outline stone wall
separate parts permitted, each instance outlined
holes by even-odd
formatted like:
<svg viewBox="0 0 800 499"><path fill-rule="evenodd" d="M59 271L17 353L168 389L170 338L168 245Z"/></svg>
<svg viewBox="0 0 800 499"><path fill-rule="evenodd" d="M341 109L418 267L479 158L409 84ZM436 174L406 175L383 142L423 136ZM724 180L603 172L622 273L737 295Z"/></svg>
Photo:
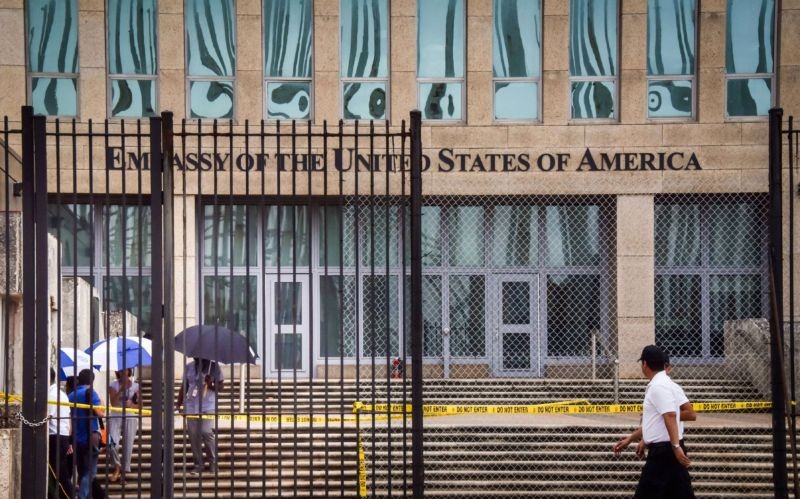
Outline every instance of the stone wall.
<svg viewBox="0 0 800 499"><path fill-rule="evenodd" d="M21 475L20 464L20 458L21 436L20 429L0 429L0 462L4 463L0 468L0 499L18 499L20 496L20 479Z"/></svg>
<svg viewBox="0 0 800 499"><path fill-rule="evenodd" d="M744 376L765 398L769 398L771 394L770 367L770 335L769 322L764 319L745 319L741 320L726 321L724 327L726 362L730 370ZM790 382L789 350L790 346L789 330L787 325L784 332L785 381L788 389ZM796 358L795 377L798 385L800 385L800 323L796 328L795 360ZM800 386L796 386L795 400L800 392Z"/></svg>

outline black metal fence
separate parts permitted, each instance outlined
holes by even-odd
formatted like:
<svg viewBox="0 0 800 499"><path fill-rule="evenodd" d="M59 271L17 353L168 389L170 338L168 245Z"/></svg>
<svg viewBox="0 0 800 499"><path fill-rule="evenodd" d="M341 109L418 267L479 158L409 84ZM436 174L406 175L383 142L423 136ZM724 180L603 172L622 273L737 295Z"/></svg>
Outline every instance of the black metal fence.
<svg viewBox="0 0 800 499"><path fill-rule="evenodd" d="M45 497L48 477L70 476L63 493L78 489L92 459L98 460L96 483L116 497L346 497L422 496L422 372L420 239L421 177L420 117L416 111L399 127L361 123L193 122L173 123L171 112L147 121L48 121L24 107L21 126L4 126L6 233L9 242L13 176L8 159L19 138L22 154L23 313L22 438L22 497ZM48 410L59 405L78 407L76 425L95 430L97 405L105 414L107 440L99 458L75 428L67 440L48 438ZM93 396L82 377L71 393L48 394L49 366L63 379L78 374L83 350L94 370ZM201 356L176 334L198 325L209 326L215 347ZM396 416L361 412L359 406L379 402L411 405L415 411ZM225 345L241 339L249 348L250 361L221 361ZM13 392L9 337L5 334L4 388ZM6 258L4 320L8 320L13 259ZM64 457L48 470L47 438L52 452ZM8 423L14 398L5 397L4 422ZM69 419L69 411L50 418L50 424ZM63 466L78 472L60 475Z"/></svg>

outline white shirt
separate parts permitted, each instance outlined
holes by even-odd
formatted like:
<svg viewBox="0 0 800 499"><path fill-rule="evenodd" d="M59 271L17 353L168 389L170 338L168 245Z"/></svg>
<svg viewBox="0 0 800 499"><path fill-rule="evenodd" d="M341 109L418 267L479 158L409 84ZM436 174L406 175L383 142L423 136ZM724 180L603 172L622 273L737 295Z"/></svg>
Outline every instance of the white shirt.
<svg viewBox="0 0 800 499"><path fill-rule="evenodd" d="M672 386L674 396L678 407L677 412L678 425L679 435L679 439L683 439L684 435L684 422L680 420L680 406L690 401L689 400L681 386L670 379Z"/></svg>
<svg viewBox="0 0 800 499"><path fill-rule="evenodd" d="M67 405L48 404L48 415L50 418L48 422L49 432L50 435L57 435L70 436L70 409ZM69 403L68 397L64 391L60 390L58 383L53 383L48 390L48 401L59 401L63 403Z"/></svg>
<svg viewBox="0 0 800 499"><path fill-rule="evenodd" d="M664 371L660 371L648 383L644 399L642 424L643 438L646 444L662 442L669 442L670 438L664 421L663 414L671 412L676 412L676 418L679 422L680 405L677 400L674 387L675 383L668 377Z"/></svg>

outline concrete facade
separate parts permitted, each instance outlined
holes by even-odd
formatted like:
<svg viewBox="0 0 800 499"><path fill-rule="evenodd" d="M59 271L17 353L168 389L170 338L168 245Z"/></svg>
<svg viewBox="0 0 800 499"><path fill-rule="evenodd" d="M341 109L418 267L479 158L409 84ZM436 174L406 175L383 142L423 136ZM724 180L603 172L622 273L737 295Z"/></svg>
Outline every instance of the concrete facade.
<svg viewBox="0 0 800 499"><path fill-rule="evenodd" d="M492 0L467 0L466 97L465 119L460 123L429 123L423 130L424 152L435 160L444 149L473 158L495 154L530 155L531 168L499 168L495 171L467 171L431 169L424 174L425 195L607 195L616 198L616 315L619 359L633 359L643 346L654 341L654 197L661 194L734 193L763 193L767 192L768 127L765 118L726 120L724 103L726 1L701 1L698 19L697 118L683 121L658 121L647 118L646 53L647 0L620 1L619 118L614 124L570 120L568 73L569 1L543 0L542 98L541 123L509 124L492 120ZM339 0L314 1L313 125L338 123L341 106L339 63ZM104 1L79 0L80 124L108 117ZM263 120L262 27L260 0L236 1L237 54L235 123ZM186 175L183 187L188 195L176 197L175 330L198 322L197 290L196 195L209 189L196 175ZM416 53L416 2L412 0L391 0L390 125L397 128L417 106ZM183 1L179 0L158 1L159 66L158 99L160 109L174 112L176 124L186 117ZM25 26L23 0L0 0L0 88L6 89L0 97L0 116L19 117L19 107L26 103ZM775 102L789 115L800 112L800 52L794 49L800 41L800 31L794 28L800 20L800 1L785 0L779 4ZM702 168L649 170L625 167L628 156L635 162L644 154L675 153L694 154ZM621 154L622 166L614 171L579 169L581 159L589 148L593 153ZM105 186L105 172L88 172L85 159L90 154L103 154L83 147L78 156L79 191L86 192L86 185ZM535 164L543 154L570 155L563 171ZM622 376L638 376L638 365L622 362ZM65 170L61 186L67 193L72 187L72 173ZM235 191L244 193L245 175L235 174ZM110 179L111 191L121 192L120 178ZM319 189L320 179L315 177L312 189ZM137 179L129 179L132 190Z"/></svg>

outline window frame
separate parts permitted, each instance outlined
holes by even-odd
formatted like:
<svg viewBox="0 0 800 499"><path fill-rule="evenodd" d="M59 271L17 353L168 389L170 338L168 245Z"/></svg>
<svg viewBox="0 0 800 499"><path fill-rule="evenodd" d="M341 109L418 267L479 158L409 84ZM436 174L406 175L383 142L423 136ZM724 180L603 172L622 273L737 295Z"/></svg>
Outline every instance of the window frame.
<svg viewBox="0 0 800 499"><path fill-rule="evenodd" d="M571 2L568 3L569 9L567 33L568 38L567 53L567 120L568 124L616 124L620 122L620 92L621 50L620 35L622 27L622 21L621 4L620 0L606 0L615 2L617 23L617 29L615 35L617 39L616 50L616 58L617 64L615 76L572 76L570 68L572 50L571 23L571 18L573 14L571 10ZM612 93L613 103L613 115L609 118L577 118L573 117L572 95L572 84L581 82L612 82L614 85L614 92Z"/></svg>
<svg viewBox="0 0 800 499"><path fill-rule="evenodd" d="M422 110L422 123L429 126L442 126L463 125L468 123L468 111L467 107L468 99L467 95L468 91L467 85L468 67L468 47L469 35L468 28L469 6L469 0L461 0L464 6L463 27L464 36L463 41L464 48L462 56L463 61L464 73L464 77L444 77L440 78L434 77L419 77L419 53L421 52L419 44L420 8L422 8L423 0L418 0L416 4L415 15L415 37L416 53L417 57L415 65L415 81L417 101L417 108ZM457 83L461 84L461 117L457 119L426 119L424 113L424 107L422 103L422 94L421 87L425 84L435 84L442 83L446 84Z"/></svg>
<svg viewBox="0 0 800 499"><path fill-rule="evenodd" d="M698 28L700 3L701 0L695 0L693 16L694 26L694 72L690 75L677 75L673 74L655 75L650 75L646 69L645 106L645 116L647 122L658 123L691 123L697 121L698 76L699 44ZM649 85L651 81L666 81L690 81L691 85L691 94L692 102L691 115L686 117L651 117L648 103L649 93ZM649 34L650 26L650 10L648 1L647 18L645 63L647 68L649 65L649 46L650 38Z"/></svg>
<svg viewBox="0 0 800 499"><path fill-rule="evenodd" d="M75 115L66 115L62 114L54 115L43 115L48 119L81 119L81 84L80 71L81 67L80 58L80 4L78 0L61 0L74 2L78 16L75 21L76 51L76 65L79 71L75 73L45 72L35 72L31 70L30 61L30 43L31 45L29 20L30 8L30 1L24 0L23 7L24 26L25 28L24 49L26 80L26 104L33 107L33 79L38 78L65 79L70 79L75 81L76 94L75 105L76 112Z"/></svg>
<svg viewBox="0 0 800 499"><path fill-rule="evenodd" d="M194 123L201 120L229 122L233 124L237 123L237 94L239 54L238 47L238 9L237 0L230 0L233 6L232 25L235 40L236 39L233 69L233 76L195 76L190 74L189 63L189 56L190 52L189 43L189 32L186 26L187 6L189 2L194 0L181 0L183 9L181 18L183 27L184 55L184 68L185 118L187 122ZM232 111L231 117L210 118L204 117L193 117L191 113L191 86L193 82L226 82L231 83L233 88Z"/></svg>
<svg viewBox="0 0 800 499"><path fill-rule="evenodd" d="M490 90L492 97L492 120L493 124L510 125L520 124L524 125L543 124L542 113L543 96L542 87L542 78L544 58L543 57L544 38L543 25L544 23L543 0L529 0L533 2L537 2L541 19L538 35L540 43L539 56L539 75L535 77L498 77L494 76L494 52L495 36L492 36L492 44L491 48L492 58L492 77L490 85ZM497 112L496 93L495 88L497 83L535 83L537 86L536 98L537 102L537 115L535 118L525 119L514 118L508 119L497 118ZM492 1L492 23L495 23L495 1Z"/></svg>
<svg viewBox="0 0 800 499"><path fill-rule="evenodd" d="M700 262L696 265L658 265L658 255L654 253L653 263L654 275L653 297L655 302L656 286L655 281L661 276L695 276L700 278L700 298L701 302L699 328L701 351L699 356L672 356L684 364L704 364L725 363L726 355L716 356L712 353L711 309L711 281L713 277L758 276L761 284L760 303L763 312L769 309L768 296L764 291L768 288L768 276L764 271L767 265L768 253L766 243L769 234L764 230L761 234L760 262L758 266L745 266L713 265L710 258L711 246L709 239L709 211L714 204L724 204L739 201L748 201L756 207L760 204L763 211L759 215L765 220L767 216L766 200L761 193L749 196L745 194L731 194L714 195L703 194L693 195L659 195L654 198L654 214L656 206L697 205L699 210L700 252ZM656 321L659 311L654 310L654 334L658 335L658 325ZM658 229L658 220L654 218L654 231Z"/></svg>
<svg viewBox="0 0 800 499"><path fill-rule="evenodd" d="M262 113L264 120L271 124L280 121L292 121L313 123L315 118L315 81L314 77L315 71L315 41L316 37L315 20L315 4L316 0L309 0L311 12L311 47L310 64L311 76L307 78L305 77L273 77L267 75L266 62L266 39L267 33L264 13L267 0L260 0L261 14L261 45L262 55L261 59L262 75L262 96L263 100ZM268 91L269 85L274 83L307 83L309 86L309 114L308 118L295 118L289 119L269 118L269 107Z"/></svg>
<svg viewBox="0 0 800 499"><path fill-rule="evenodd" d="M161 73L160 68L159 39L159 0L153 0L155 12L154 19L154 33L156 34L155 47L155 68L154 73L149 75L121 73L110 73L110 44L108 38L108 34L109 14L110 10L109 5L112 0L104 0L105 11L104 15L105 27L105 35L106 89L106 115L107 119L114 121L142 119L158 116L161 108L160 103L160 90L159 85ZM113 116L113 83L118 80L134 80L151 81L154 83L155 101L155 107L153 116Z"/></svg>
<svg viewBox="0 0 800 499"><path fill-rule="evenodd" d="M387 38L386 51L387 77L345 77L342 72L343 37L341 35L343 18L341 9L343 0L337 0L339 10L338 23L338 45L339 55L338 68L339 88L338 93L339 115L345 124L352 124L356 122L364 122L387 123L391 121L391 103L392 57L392 0L378 0L386 2L387 16ZM386 106L385 117L382 119L354 119L345 117L345 113L344 90L346 85L354 83L379 84L383 84L386 89Z"/></svg>
<svg viewBox="0 0 800 499"><path fill-rule="evenodd" d="M725 122L765 122L769 120L769 114L748 116L731 116L728 109L728 82L732 80L763 79L769 79L771 84L770 94L770 108L775 107L777 102L778 83L777 74L779 67L778 63L779 45L780 42L779 23L781 3L780 0L774 0L773 25L773 37L772 48L773 70L769 73L727 73L727 52L723 62L724 73L723 92L723 98L724 118ZM724 40L725 46L727 46L728 36L728 18L730 14L728 7L730 3L726 0L725 11L725 29Z"/></svg>

